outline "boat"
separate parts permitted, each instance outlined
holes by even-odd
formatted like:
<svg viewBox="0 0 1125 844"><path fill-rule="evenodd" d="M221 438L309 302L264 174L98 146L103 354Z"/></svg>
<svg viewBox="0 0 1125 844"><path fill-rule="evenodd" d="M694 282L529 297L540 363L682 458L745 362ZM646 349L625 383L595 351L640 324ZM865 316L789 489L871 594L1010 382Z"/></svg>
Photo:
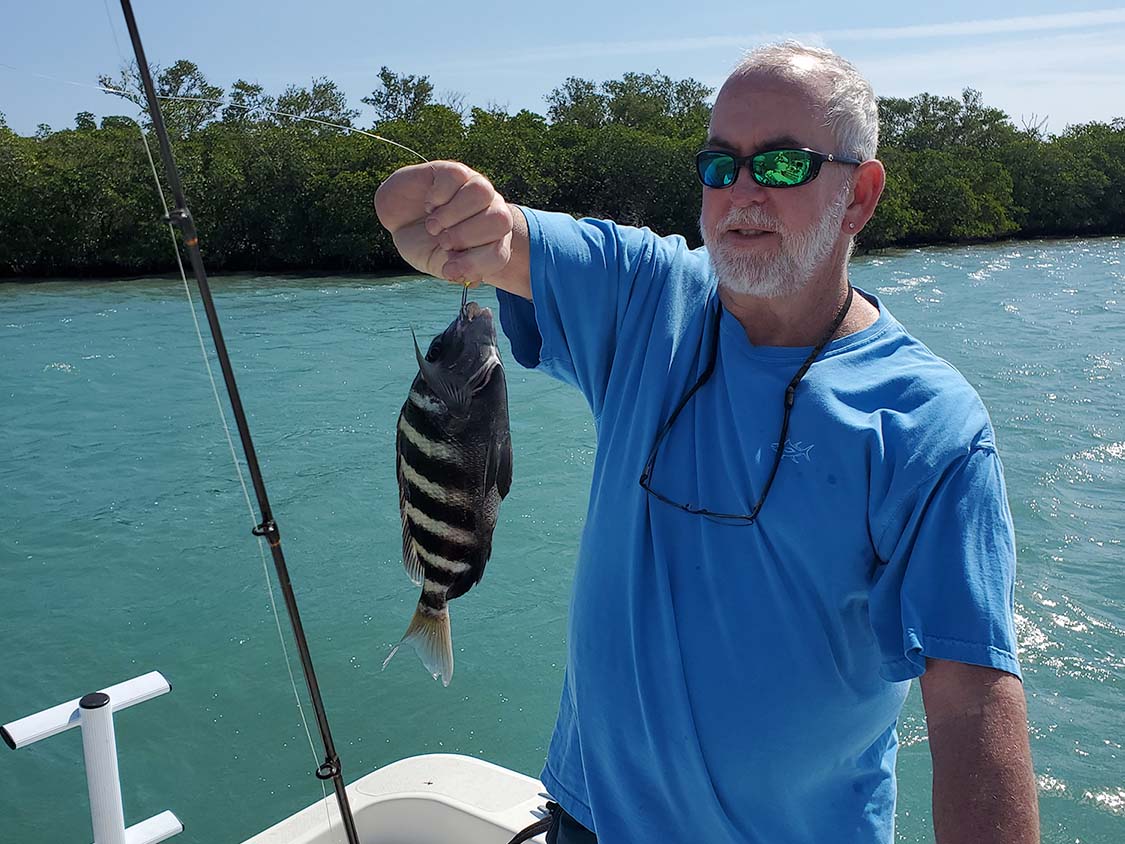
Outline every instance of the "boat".
<svg viewBox="0 0 1125 844"><path fill-rule="evenodd" d="M361 842L371 844L507 844L517 832L545 817L547 796L539 780L477 758L455 754L428 754L402 759L366 775L346 787ZM336 844L343 840L340 817L335 801L330 797L312 804L242 844ZM543 844L542 835L528 840Z"/></svg>
<svg viewBox="0 0 1125 844"><path fill-rule="evenodd" d="M548 795L539 780L475 757L441 753L406 757L367 774L344 787L360 844L506 844L521 831L547 816ZM169 683L159 671L153 671L0 726L0 737L14 751L77 727L81 732L95 844L156 844L184 832L184 824L169 810L125 828L113 714L172 691ZM339 844L347 840L338 800L329 795L247 840L242 844ZM542 835L527 840L545 844Z"/></svg>

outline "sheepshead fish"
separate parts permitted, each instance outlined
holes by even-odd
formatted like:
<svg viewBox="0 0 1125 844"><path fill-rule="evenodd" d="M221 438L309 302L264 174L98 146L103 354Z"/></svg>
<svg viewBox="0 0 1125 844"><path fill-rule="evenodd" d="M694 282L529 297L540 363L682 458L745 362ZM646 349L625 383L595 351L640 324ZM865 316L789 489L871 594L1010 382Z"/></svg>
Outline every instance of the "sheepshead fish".
<svg viewBox="0 0 1125 844"><path fill-rule="evenodd" d="M411 643L426 668L447 687L454 671L448 602L468 592L481 578L490 555L499 506L511 487L512 461L505 375L498 351L492 312L474 302L464 302L457 318L432 341L424 357L414 338L419 369L397 422L396 458L402 525L402 557L407 574L423 590L405 635L384 661L384 669L401 645Z"/></svg>

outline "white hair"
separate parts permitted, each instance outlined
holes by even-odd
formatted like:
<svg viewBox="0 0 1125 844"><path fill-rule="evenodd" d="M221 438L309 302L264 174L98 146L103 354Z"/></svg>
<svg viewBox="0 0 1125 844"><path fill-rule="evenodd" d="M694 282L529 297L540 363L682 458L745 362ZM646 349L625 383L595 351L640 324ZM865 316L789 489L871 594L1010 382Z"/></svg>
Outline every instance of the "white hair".
<svg viewBox="0 0 1125 844"><path fill-rule="evenodd" d="M746 53L729 78L744 77L762 73L792 81L804 81L811 72L826 84L827 94L825 104L826 124L841 147L833 152L866 160L876 157L879 133L878 110L875 95L870 84L851 63L830 50L812 47L792 39L780 43L764 45Z"/></svg>

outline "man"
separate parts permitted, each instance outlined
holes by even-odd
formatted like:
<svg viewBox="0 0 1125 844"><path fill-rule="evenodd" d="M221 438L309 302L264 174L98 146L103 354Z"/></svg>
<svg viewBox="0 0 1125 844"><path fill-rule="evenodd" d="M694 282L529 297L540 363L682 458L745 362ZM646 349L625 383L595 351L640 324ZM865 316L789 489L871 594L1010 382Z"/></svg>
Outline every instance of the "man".
<svg viewBox="0 0 1125 844"><path fill-rule="evenodd" d="M707 150L698 156L705 249L689 251L681 238L509 206L482 176L452 161L403 168L379 187L375 207L401 253L418 270L458 282L487 282L499 288L501 320L518 360L577 386L587 397L597 423L598 447L588 517L575 574L563 695L542 779L563 810L552 841L651 842L880 844L893 840L895 724L911 679L920 675L934 769L933 798L937 844L1038 841L1037 805L1013 623L1014 542L993 432L983 405L959 374L907 334L875 297L852 289L846 272L854 235L871 219L883 188L874 95L855 68L832 53L789 42L750 53L715 99Z"/></svg>

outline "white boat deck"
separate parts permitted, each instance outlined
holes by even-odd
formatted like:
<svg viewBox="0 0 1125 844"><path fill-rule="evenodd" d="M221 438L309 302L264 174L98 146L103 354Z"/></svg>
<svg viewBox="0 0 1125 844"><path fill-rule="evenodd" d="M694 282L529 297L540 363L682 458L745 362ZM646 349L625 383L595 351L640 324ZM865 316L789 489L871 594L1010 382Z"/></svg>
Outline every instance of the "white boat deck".
<svg viewBox="0 0 1125 844"><path fill-rule="evenodd" d="M403 759L362 777L346 787L359 838L363 844L506 844L515 833L542 817L546 799L542 784L536 779L472 757L450 754L432 754ZM246 844L345 844L346 840L334 794L330 792L327 801L321 800L243 843ZM542 835L531 840L543 844Z"/></svg>

